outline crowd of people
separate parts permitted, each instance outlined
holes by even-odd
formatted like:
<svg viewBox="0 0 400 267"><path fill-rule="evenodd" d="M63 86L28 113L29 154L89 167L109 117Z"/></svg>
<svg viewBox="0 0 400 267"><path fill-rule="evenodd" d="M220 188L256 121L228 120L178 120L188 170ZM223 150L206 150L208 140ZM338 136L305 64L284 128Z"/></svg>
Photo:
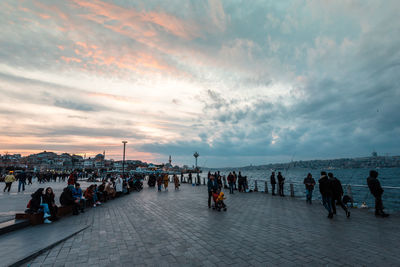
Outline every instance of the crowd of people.
<svg viewBox="0 0 400 267"><path fill-rule="evenodd" d="M95 207L108 200L128 193L132 190L140 191L143 187L144 175L138 174L124 178L120 175L109 176L102 181L100 185L92 184L83 191L77 181L81 174L75 171L67 175L61 173L61 178L43 174L38 182L57 180L64 181L67 179L67 186L63 190L60 197L60 204L63 206L71 206L74 215L77 215L85 209L89 204ZM234 194L234 191L243 192L250 192L247 176L243 176L239 170L237 175L235 171L229 172L228 176L222 175L218 172L213 173L209 172L207 185L208 193L208 207L220 210L226 210L225 197L222 189L229 189L229 194ZM340 206L344 211L347 217L350 217L350 212L347 204L353 201L350 196L344 194L341 181L332 174L322 171L318 183L323 205L328 212L328 218L333 218L337 211L335 206ZM57 219L57 206L55 202L55 195L51 187L37 189L31 196L32 198L27 207L27 213L34 213L41 209L44 213L44 218L46 223L50 223ZM369 189L375 200L375 216L387 217L389 215L383 211L383 207L382 198L383 190L378 179L378 172L371 170L367 182ZM23 171L14 176L14 171L10 171L4 178L5 186L3 191L9 193L13 182L18 181L18 192L25 190L25 183L32 184L32 175ZM155 173L149 175L148 184L150 188L156 185L159 192L163 190L168 191L170 179L168 173ZM272 172L270 178L271 190L273 196L277 195L284 197L284 190L285 178L280 171L275 178L275 172ZM317 183L310 172L303 181L305 187L306 203L312 204L314 189ZM175 190L179 190L181 183L192 183L192 175L190 172L187 181L182 173L180 179L174 174L172 180L175 186ZM197 180L198 184L200 184L200 179ZM277 194L275 192L277 186Z"/></svg>
<svg viewBox="0 0 400 267"><path fill-rule="evenodd" d="M60 206L70 206L72 209L72 214L77 215L84 212L85 208L89 206L95 207L111 199L127 194L131 191L138 191L142 190L144 176L139 174L133 175L126 175L124 179L121 175L108 175L98 186L96 183L89 185L84 191L78 181L81 176L80 172L74 171L66 176L62 176L61 181L67 180L67 185L63 190L59 198ZM57 220L58 207L55 200L55 193L51 187L47 187L46 189L42 188L37 189L31 196L31 198L27 205L26 213L31 214L43 212L44 223L51 223ZM26 181L30 174L25 171L20 171L15 175L14 171L9 171L4 178L5 186L3 192L10 192L13 181L19 181L18 192L25 190ZM38 179L39 184L43 183L43 180ZM57 179L52 180L44 179L47 181L56 181ZM32 177L29 181L31 182Z"/></svg>

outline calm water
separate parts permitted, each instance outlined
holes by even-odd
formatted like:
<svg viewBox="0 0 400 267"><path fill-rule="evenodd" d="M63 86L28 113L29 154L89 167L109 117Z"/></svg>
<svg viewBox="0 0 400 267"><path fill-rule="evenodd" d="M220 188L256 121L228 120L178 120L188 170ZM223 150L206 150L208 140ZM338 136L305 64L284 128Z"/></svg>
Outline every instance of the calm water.
<svg viewBox="0 0 400 267"><path fill-rule="evenodd" d="M355 203L359 205L365 201L370 208L374 207L374 199L367 187L366 179L369 174L369 169L335 169L333 170L325 170L328 172L332 172L342 183L346 195L347 189L347 184L351 184L351 190L353 197ZM398 188L386 188L383 196L384 206L390 211L400 211L400 168L386 168L382 169L378 169L379 174L378 178L380 181L382 186L396 187ZM290 183L294 183L295 195L297 197L305 198L305 191L303 181L309 171L317 183L320 176L320 170L295 169L281 171L286 178L285 190L287 195L290 195ZM248 177L250 189L254 189L254 181L257 180L257 184L259 191L264 191L265 187L265 179L268 183L269 191L271 190L270 188L269 179L271 172L269 171L251 170L253 171L241 171L242 175ZM320 196L317 185L313 198L316 199L320 199ZM227 175L230 171L221 171L222 175ZM203 172L200 177L207 177L207 172ZM211 169L212 173L217 170ZM237 174L239 172L235 170Z"/></svg>

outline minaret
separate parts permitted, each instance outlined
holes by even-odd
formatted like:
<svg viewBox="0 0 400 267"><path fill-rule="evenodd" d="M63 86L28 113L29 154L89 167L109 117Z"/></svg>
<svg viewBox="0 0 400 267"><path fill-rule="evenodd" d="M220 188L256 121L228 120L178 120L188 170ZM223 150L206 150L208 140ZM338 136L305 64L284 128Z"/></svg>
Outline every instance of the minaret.
<svg viewBox="0 0 400 267"><path fill-rule="evenodd" d="M172 167L171 162L172 162L171 155L169 155L169 163Z"/></svg>

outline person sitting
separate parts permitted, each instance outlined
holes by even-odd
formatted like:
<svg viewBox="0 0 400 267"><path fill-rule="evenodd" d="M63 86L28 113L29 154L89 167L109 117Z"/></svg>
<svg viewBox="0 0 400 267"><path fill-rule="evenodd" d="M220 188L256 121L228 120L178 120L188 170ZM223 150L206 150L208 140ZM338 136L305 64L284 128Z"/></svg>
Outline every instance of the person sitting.
<svg viewBox="0 0 400 267"><path fill-rule="evenodd" d="M107 191L107 195L113 199L116 197L116 192L111 182L107 182L109 183L106 183L105 188L106 193Z"/></svg>
<svg viewBox="0 0 400 267"><path fill-rule="evenodd" d="M102 202L106 202L108 197L107 191L105 190L106 186L106 182L107 181L103 180L101 186L100 184L97 188L97 193L100 195L98 196L100 201Z"/></svg>
<svg viewBox="0 0 400 267"><path fill-rule="evenodd" d="M217 199L216 200L216 207L219 212L222 208L225 212L227 210L226 206L224 202L224 199L226 199L223 192L220 192L218 195Z"/></svg>
<svg viewBox="0 0 400 267"><path fill-rule="evenodd" d="M53 221L58 220L57 216L58 208L56 204L55 203L55 196L53 191L51 187L47 187L45 193L43 197L43 202L47 204L51 215L50 220Z"/></svg>
<svg viewBox="0 0 400 267"><path fill-rule="evenodd" d="M101 203L100 199L102 199L102 192L99 192L98 189L97 184L94 184L93 187L93 191L96 198L96 205L101 205Z"/></svg>
<svg viewBox="0 0 400 267"><path fill-rule="evenodd" d="M73 189L73 195L74 199L79 201L80 208L80 212L84 213L84 209L86 206L86 200L83 196L82 189L81 191L80 185L79 183L75 183L75 187Z"/></svg>
<svg viewBox="0 0 400 267"><path fill-rule="evenodd" d="M43 194L44 188L39 188L32 194L31 195L31 199L28 204L28 210L26 210L26 213L32 213L30 214L37 213L43 211L44 224L45 223L53 223L48 219L51 217L49 208L47 204L43 202Z"/></svg>
<svg viewBox="0 0 400 267"><path fill-rule="evenodd" d="M75 199L73 196L73 186L69 186L64 188L62 193L60 196L60 204L63 206L72 206L72 209L73 215L78 215L79 213L79 206L80 200Z"/></svg>
<svg viewBox="0 0 400 267"><path fill-rule="evenodd" d="M84 195L86 200L91 202L93 203L93 207L96 207L96 205L100 205L101 204L98 200L97 195L95 191L95 186L97 185L90 185L85 191Z"/></svg>

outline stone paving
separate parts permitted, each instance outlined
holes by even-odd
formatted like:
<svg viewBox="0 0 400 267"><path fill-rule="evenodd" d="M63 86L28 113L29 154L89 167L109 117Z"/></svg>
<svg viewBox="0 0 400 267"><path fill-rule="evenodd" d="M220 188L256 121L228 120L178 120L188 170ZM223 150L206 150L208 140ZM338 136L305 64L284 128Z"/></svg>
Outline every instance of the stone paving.
<svg viewBox="0 0 400 267"><path fill-rule="evenodd" d="M363 210L352 210L351 218L347 219L343 211L338 208L338 215L332 220L328 219L322 205L316 202L311 206L302 201L288 197L283 198L261 193L236 193L232 195L227 194L228 212L218 212L207 208L207 192L204 186L194 187L184 184L179 191L159 192L146 187L142 192L129 195L106 203L101 207L94 208L85 213L72 218L78 223L90 227L31 261L29 266L228 266L338 266L400 266L400 241L399 215L393 215L387 219L377 218L370 212Z"/></svg>

